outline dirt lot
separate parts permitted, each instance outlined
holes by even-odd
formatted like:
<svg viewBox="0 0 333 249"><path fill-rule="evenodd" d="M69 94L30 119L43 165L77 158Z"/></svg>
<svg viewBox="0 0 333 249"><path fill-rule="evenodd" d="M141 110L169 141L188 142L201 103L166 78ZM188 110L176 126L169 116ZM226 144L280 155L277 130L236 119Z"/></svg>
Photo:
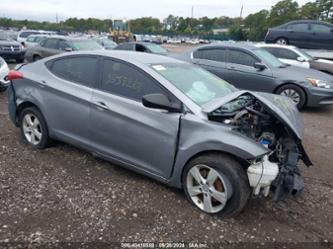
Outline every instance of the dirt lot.
<svg viewBox="0 0 333 249"><path fill-rule="evenodd" d="M304 144L315 166L310 168L302 167L306 184L304 194L297 199L292 199L276 204L270 199L261 199L251 200L243 213L234 219L222 220L217 216L205 215L189 204L181 191L173 189L147 178L98 159L85 152L68 145L60 143L44 151L36 151L22 143L19 132L9 120L7 109L7 98L5 94L0 95L0 242L25 241L72 241L153 241L157 242L166 241L232 242L236 241L249 242L319 242L325 243L333 240L333 108L305 109L302 113L306 129ZM312 245L308 248L319 248L319 245ZM168 46L175 52L174 46Z"/></svg>

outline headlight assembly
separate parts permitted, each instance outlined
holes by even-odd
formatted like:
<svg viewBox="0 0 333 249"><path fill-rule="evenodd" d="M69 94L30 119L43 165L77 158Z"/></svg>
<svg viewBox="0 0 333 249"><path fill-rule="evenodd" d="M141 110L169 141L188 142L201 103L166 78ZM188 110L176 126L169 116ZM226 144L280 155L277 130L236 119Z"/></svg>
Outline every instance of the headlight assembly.
<svg viewBox="0 0 333 249"><path fill-rule="evenodd" d="M325 88L331 88L331 87L330 83L329 83L325 81L311 78L307 78L307 79L314 87Z"/></svg>

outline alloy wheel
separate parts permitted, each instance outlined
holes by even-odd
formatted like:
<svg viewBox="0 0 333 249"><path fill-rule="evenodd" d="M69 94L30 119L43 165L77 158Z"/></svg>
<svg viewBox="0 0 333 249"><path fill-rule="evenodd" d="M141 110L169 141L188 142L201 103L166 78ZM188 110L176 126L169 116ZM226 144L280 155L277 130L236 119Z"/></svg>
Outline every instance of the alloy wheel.
<svg viewBox="0 0 333 249"><path fill-rule="evenodd" d="M288 88L284 90L280 93L283 96L289 97L296 105L299 104L301 97L299 93L293 89Z"/></svg>
<svg viewBox="0 0 333 249"><path fill-rule="evenodd" d="M37 117L33 114L32 113L28 113L24 116L22 126L23 124L23 132L25 137L27 141L33 145L37 145L41 142L42 136L42 131L40 122Z"/></svg>
<svg viewBox="0 0 333 249"><path fill-rule="evenodd" d="M210 167L206 165L196 165L191 168L187 174L186 185L187 191L191 199L195 205L205 212L210 213L216 213L221 211L225 207L228 200L232 194L232 187L228 179L215 169Z"/></svg>

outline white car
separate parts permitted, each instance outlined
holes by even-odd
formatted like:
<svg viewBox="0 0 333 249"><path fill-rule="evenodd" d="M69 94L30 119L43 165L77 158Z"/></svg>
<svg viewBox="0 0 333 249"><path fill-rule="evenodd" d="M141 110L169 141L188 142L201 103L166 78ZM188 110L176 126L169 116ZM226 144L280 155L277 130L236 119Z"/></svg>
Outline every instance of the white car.
<svg viewBox="0 0 333 249"><path fill-rule="evenodd" d="M283 45L271 44L258 44L257 46L262 48L266 50L272 54L276 57L281 61L288 64L305 68L310 68L314 69L333 75L333 61L325 59L316 58L310 55L304 51L294 46Z"/></svg>
<svg viewBox="0 0 333 249"><path fill-rule="evenodd" d="M28 47L32 47L38 45L41 41L49 36L50 35L38 34L36 35L29 35L26 40L25 43L25 45L28 49Z"/></svg>
<svg viewBox="0 0 333 249"><path fill-rule="evenodd" d="M0 92L2 92L6 90L9 84L9 80L7 78L8 74L10 70L7 64L3 58L1 56L0 58Z"/></svg>
<svg viewBox="0 0 333 249"><path fill-rule="evenodd" d="M269 44L257 44L256 46L263 48L272 54L276 57L281 61L287 64L288 64L305 68L310 68L310 64L309 61L313 58L307 54L296 47L294 46L289 45Z"/></svg>

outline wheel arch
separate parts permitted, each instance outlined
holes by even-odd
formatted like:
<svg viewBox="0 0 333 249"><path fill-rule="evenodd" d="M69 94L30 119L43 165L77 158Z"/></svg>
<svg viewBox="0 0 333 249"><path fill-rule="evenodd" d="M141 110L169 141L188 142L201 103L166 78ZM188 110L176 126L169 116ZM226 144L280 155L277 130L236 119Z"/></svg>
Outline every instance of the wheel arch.
<svg viewBox="0 0 333 249"><path fill-rule="evenodd" d="M286 37L282 35L283 36L277 36L277 38L275 38L274 43L275 43L280 39L285 39L287 42L287 44L290 44L290 40Z"/></svg>
<svg viewBox="0 0 333 249"><path fill-rule="evenodd" d="M36 104L31 101L23 101L25 102L21 102L17 107L16 112L16 122L18 127L20 126L19 122L18 118L19 119L20 114L23 110L27 108L32 107L36 108L44 117L45 120L45 117L42 112L40 108L39 108L37 104Z"/></svg>

